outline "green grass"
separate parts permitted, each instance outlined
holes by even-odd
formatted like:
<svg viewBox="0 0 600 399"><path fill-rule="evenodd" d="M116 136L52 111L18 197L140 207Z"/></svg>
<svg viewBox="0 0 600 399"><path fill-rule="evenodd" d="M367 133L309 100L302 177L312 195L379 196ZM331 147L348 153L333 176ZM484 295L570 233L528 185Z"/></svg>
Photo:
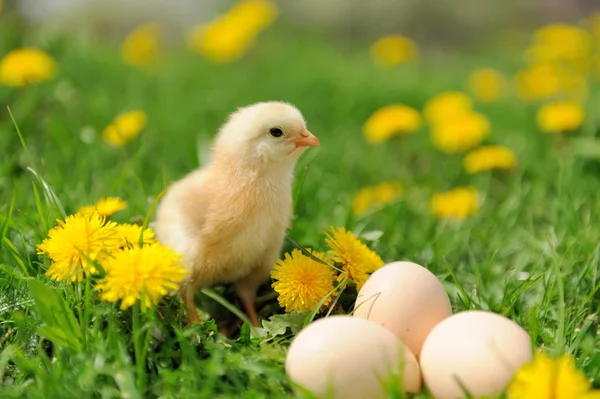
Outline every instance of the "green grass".
<svg viewBox="0 0 600 399"><path fill-rule="evenodd" d="M410 260L426 266L440 278L451 297L454 312L471 308L495 311L510 318L526 328L536 346L548 348L552 353L573 353L578 367L600 387L599 285L600 229L600 154L592 147L600 125L597 105L600 92L593 85L586 126L564 140L539 133L535 125L535 106L521 102L511 95L496 103L475 105L492 121L493 133L485 142L510 146L519 157L519 167L513 174L489 173L469 177L461 169L461 157L443 155L431 146L426 129L403 140L368 146L362 136L361 127L372 111L395 101L421 109L426 100L439 91L465 89L465 79L475 67L493 65L510 74L518 67L517 56L484 52L445 59L430 59L394 70L381 70L368 58L367 43L343 43L304 32L285 35L283 27L276 24L241 62L217 67L183 48L171 49L159 74L144 74L121 63L116 45L99 41L89 45L65 36L42 39L29 32L22 37L0 35L0 48L6 51L19 43L39 44L58 60L59 75L51 82L21 90L0 87L0 104L8 105L22 134L24 146L5 106L0 109L0 359L1 397L55 398L138 397L191 398L237 397L252 398L290 397L292 388L284 372L285 348L304 319L275 318L271 326L292 325L290 330L269 339L252 337L245 326L239 338L230 340L209 331L215 328L212 320L194 328L185 327L178 297L167 298L155 313L143 317L133 336L131 312L84 296L85 287L54 283L42 276L48 265L34 250L60 215L59 207L46 197L50 188L67 215L104 196L117 195L129 201L129 207L114 218L118 221L143 221L157 195L170 183L198 165L198 144L209 140L228 114L240 106L264 100L284 100L295 104L306 116L309 129L319 137L322 145L303 156L296 170L305 176L295 202L296 219L288 235L305 247L324 248L324 232L331 226L345 226L357 232L382 231L382 237L370 244L386 261ZM461 223L437 221L428 211L428 200L434 192L462 185L474 185L482 198L480 213ZM401 181L405 191L401 200L359 219L351 214L351 199L358 188L390 179ZM125 148L113 149L99 141L99 133L117 113L141 107L150 119L143 133ZM39 326L60 312L61 297L76 319L56 322L71 326L64 345L37 335ZM266 283L261 293L267 298L260 306L263 318L281 312ZM229 311L201 293L197 299L216 316L224 317ZM33 296L36 279L53 288L36 307ZM214 291L239 307L230 287L214 287ZM134 343L141 346L146 362L135 362ZM92 131L91 143L81 138Z"/></svg>

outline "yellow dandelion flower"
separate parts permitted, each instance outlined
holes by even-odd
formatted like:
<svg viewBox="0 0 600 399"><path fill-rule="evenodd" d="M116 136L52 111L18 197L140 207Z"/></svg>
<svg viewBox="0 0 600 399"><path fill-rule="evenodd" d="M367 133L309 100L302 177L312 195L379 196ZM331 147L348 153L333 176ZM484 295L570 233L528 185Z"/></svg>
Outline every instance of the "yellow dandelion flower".
<svg viewBox="0 0 600 399"><path fill-rule="evenodd" d="M591 53L593 44L592 36L584 29L573 25L563 24L549 24L537 30L534 35L534 45L540 46L538 50L530 55L534 56L532 62L552 62L560 60L578 60L588 58Z"/></svg>
<svg viewBox="0 0 600 399"><path fill-rule="evenodd" d="M383 182L373 187L375 200L379 203L384 204L389 202L396 198L400 194L402 193L402 185L397 182Z"/></svg>
<svg viewBox="0 0 600 399"><path fill-rule="evenodd" d="M286 253L283 259L278 261L271 273L271 277L276 281L271 285L278 294L278 301L281 307L284 307L286 312L290 312L296 310L301 312L313 310L328 293L333 290L335 277L334 269L318 262L305 255L299 249L294 249L291 254ZM308 250L313 255L322 260L326 260L325 254ZM324 309L331 303L333 294L324 301L323 306L320 310Z"/></svg>
<svg viewBox="0 0 600 399"><path fill-rule="evenodd" d="M355 195L352 202L352 208L355 215L359 215L363 214L370 208L374 201L373 191L371 187L364 187L359 190Z"/></svg>
<svg viewBox="0 0 600 399"><path fill-rule="evenodd" d="M432 126L431 135L431 139L434 146L444 152L451 154L467 151L481 143L485 137L489 135L491 128L490 124L486 117L480 114L473 112L469 112L453 118L441 124Z"/></svg>
<svg viewBox="0 0 600 399"><path fill-rule="evenodd" d="M400 35L388 35L381 38L371 45L371 55L376 61L386 66L392 66L402 64L414 60L418 55L418 50L416 44L410 38Z"/></svg>
<svg viewBox="0 0 600 399"><path fill-rule="evenodd" d="M266 28L273 22L277 15L278 10L276 4L270 1L262 0L245 0L243 1L239 1L235 6L230 9L226 15L229 19L243 24L244 29L250 32L257 33Z"/></svg>
<svg viewBox="0 0 600 399"><path fill-rule="evenodd" d="M233 25L227 22L222 22L218 23L211 23L205 26L200 26L193 29L189 36L188 42L190 47L197 52L203 55L211 61L217 63L227 63L236 61L244 55L254 42L254 35L248 34L242 31L235 29Z"/></svg>
<svg viewBox="0 0 600 399"><path fill-rule="evenodd" d="M477 213L478 209L477 194L475 189L471 187L459 187L452 190L440 193L437 193L432 197L430 205L433 213L439 219L443 219L452 218L461 220Z"/></svg>
<svg viewBox="0 0 600 399"><path fill-rule="evenodd" d="M543 65L548 64L555 65L566 69L569 73L576 74L585 74L589 73L591 65L590 54L580 57L573 57L566 54L564 49L551 43L540 43L530 46L525 52L525 57L529 64L534 65L539 64Z"/></svg>
<svg viewBox="0 0 600 399"><path fill-rule="evenodd" d="M402 184L395 182L383 182L374 186L361 188L354 197L352 205L353 211L356 215L361 215L374 205L385 205L402 193Z"/></svg>
<svg viewBox="0 0 600 399"><path fill-rule="evenodd" d="M495 169L502 169L507 170L514 169L517 164L517 160L513 151L506 147L490 145L491 146L482 146L468 153L463 160L463 166L467 173L472 174Z"/></svg>
<svg viewBox="0 0 600 399"><path fill-rule="evenodd" d="M440 93L428 100L424 107L423 114L430 124L439 124L447 122L449 120L467 113L472 112L473 103L468 95L464 93L456 91L449 91Z"/></svg>
<svg viewBox="0 0 600 399"><path fill-rule="evenodd" d="M146 23L136 28L127 35L121 46L121 56L124 62L130 65L137 67L145 68L154 66L159 59L163 34L163 29L161 24L157 23Z"/></svg>
<svg viewBox="0 0 600 399"><path fill-rule="evenodd" d="M539 352L530 363L523 366L516 374L507 391L509 399L551 399L555 398L566 399L600 399L600 390L591 390L591 385L583 373L576 368L572 357L568 355L563 355L557 358L550 357L546 352Z"/></svg>
<svg viewBox="0 0 600 399"><path fill-rule="evenodd" d="M586 78L579 74L570 72L563 67L556 64L545 63L533 65L516 73L514 77L513 82L517 95L526 101L538 101L560 96L576 100L586 100L588 93L588 84Z"/></svg>
<svg viewBox="0 0 600 399"><path fill-rule="evenodd" d="M543 105L538 111L536 118L539 129L543 132L548 133L556 133L573 131L578 129L582 125L585 118L585 113L581 105L575 102L561 101Z"/></svg>
<svg viewBox="0 0 600 399"><path fill-rule="evenodd" d="M57 281L81 281L87 274L93 274L97 272L93 261L101 262L108 257L109 253L118 249L119 243L115 222L106 222L104 218L96 213L86 215L78 213L67 217L64 222L59 220L57 226L50 230L46 239L37 246L39 254L47 254L52 262L50 267L45 275Z"/></svg>
<svg viewBox="0 0 600 399"><path fill-rule="evenodd" d="M137 137L147 124L147 116L142 110L135 110L120 115L108 126L104 130L102 133L103 140L109 144L118 147L122 147L129 141Z"/></svg>
<svg viewBox="0 0 600 399"><path fill-rule="evenodd" d="M235 61L241 58L253 44L257 35L273 22L277 14L277 8L274 3L264 0L245 0L237 3L233 8L223 15L219 16L207 24L194 27L187 37L187 43L190 48L216 63L226 63Z"/></svg>
<svg viewBox="0 0 600 399"><path fill-rule="evenodd" d="M370 143L378 143L388 140L395 135L410 134L416 132L421 126L421 118L419 112L413 108L399 104L392 104L379 109L369 117L363 127L363 133L366 140Z"/></svg>
<svg viewBox="0 0 600 399"><path fill-rule="evenodd" d="M548 64L538 64L517 72L514 78L514 84L518 95L525 100L532 101L549 98L559 93L561 89L561 73L556 66Z"/></svg>
<svg viewBox="0 0 600 399"><path fill-rule="evenodd" d="M468 78L468 84L471 91L474 95L483 101L488 102L494 101L501 97L506 88L506 80L503 74L496 70L489 68L481 68L474 71Z"/></svg>
<svg viewBox="0 0 600 399"><path fill-rule="evenodd" d="M368 278L370 274L384 265L384 262L377 253L370 249L363 243L351 232L342 227L337 229L330 227L330 234L326 233L326 242L330 249L328 253L332 255L334 261L341 263L343 269L354 282L359 291Z"/></svg>
<svg viewBox="0 0 600 399"><path fill-rule="evenodd" d="M158 243L155 243L141 247L135 247L115 253L113 257L107 259L103 264L107 275L97 283L96 288L101 291L100 298L108 302L122 301L120 308L124 310L132 306L145 295L144 307L149 308L154 305L171 290L176 290L188 272L181 263L181 256L170 249Z"/></svg>
<svg viewBox="0 0 600 399"><path fill-rule="evenodd" d="M0 83L8 86L19 87L37 84L51 79L55 74L56 66L55 62L51 56L41 50L34 48L21 48L7 53L0 61Z"/></svg>
<svg viewBox="0 0 600 399"><path fill-rule="evenodd" d="M88 205L81 208L78 212L87 215L94 213L98 213L100 215L105 217L109 217L118 212L125 209L127 206L127 202L117 197L107 197L99 200L93 205Z"/></svg>
<svg viewBox="0 0 600 399"><path fill-rule="evenodd" d="M118 236L121 241L120 246L122 248L134 247L139 246L139 241L142 234L142 226L135 224L120 224L116 226ZM142 243L144 247L157 241L154 233L150 228L146 228L143 232Z"/></svg>

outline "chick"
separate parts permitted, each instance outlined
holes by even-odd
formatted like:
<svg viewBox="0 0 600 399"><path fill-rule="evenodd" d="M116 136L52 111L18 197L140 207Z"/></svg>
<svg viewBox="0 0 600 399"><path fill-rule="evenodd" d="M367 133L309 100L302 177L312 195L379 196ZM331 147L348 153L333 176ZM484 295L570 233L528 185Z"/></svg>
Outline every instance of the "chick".
<svg viewBox="0 0 600 399"><path fill-rule="evenodd" d="M188 322L200 321L193 298L195 289L223 283L233 283L245 311L253 325L260 326L254 304L258 288L268 277L281 252L286 231L292 222L292 184L294 167L300 155L309 147L319 145L319 140L307 130L305 121L300 111L290 104L279 102L263 102L244 107L231 114L214 139L208 164L190 173L169 186L157 209L155 231L158 240L182 255L184 262L190 270L187 281L180 293L187 310Z"/></svg>

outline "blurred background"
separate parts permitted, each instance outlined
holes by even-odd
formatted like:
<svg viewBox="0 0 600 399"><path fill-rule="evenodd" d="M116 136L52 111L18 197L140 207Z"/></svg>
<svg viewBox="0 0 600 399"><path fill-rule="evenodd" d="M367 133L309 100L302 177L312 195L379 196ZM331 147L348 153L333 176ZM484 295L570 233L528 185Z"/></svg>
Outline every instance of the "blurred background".
<svg viewBox="0 0 600 399"><path fill-rule="evenodd" d="M497 185L503 197L506 182L487 179L464 172L461 156L481 145L502 145L514 152L519 166L516 178L554 179L544 160L555 157L554 147L560 148L560 135L546 133L581 130L578 139L597 135L598 110L593 105L599 97L596 87L600 73L600 8L598 0L371 0L227 1L153 0L0 0L0 82L0 104L10 105L33 159L65 203L67 214L110 194L130 199L129 218L142 218L161 189L201 163L208 144L228 113L243 105L266 100L283 100L295 104L304 114L310 127L324 145L302 159L299 170L311 164L310 179L301 189L315 200L299 202L297 211L310 217L295 224L294 234L309 245L328 225L349 223L353 200L362 187L388 180L401 181L416 196L414 214L426 213L430 194L466 184ZM8 203L14 189L18 198L29 197L28 154L24 151L7 113L0 115L0 166L0 201ZM469 93L449 100L467 103L467 117L437 134L425 108L435 97L449 91ZM538 107L557 100L570 100L566 106L549 112L550 123L540 124ZM570 149L599 158L600 145L573 139ZM402 103L402 108L385 115L385 106ZM334 172L342 165L346 174ZM446 136L441 143L434 135Z"/></svg>
<svg viewBox="0 0 600 399"><path fill-rule="evenodd" d="M299 0L295 1L277 1L282 21L291 28L311 29L337 36L342 40L364 40L399 31L432 48L444 47L450 44L483 43L501 32L509 34L521 29L530 29L546 22L575 20L589 15L600 8L600 3L595 0L458 0L448 1L426 0L374 0L366 2L359 0ZM124 34L138 24L151 20L164 23L171 37L176 37L198 23L206 22L232 5L234 1L214 0L174 0L170 1L158 0L4 0L6 8L17 10L33 27L43 23L51 25L53 29L80 34L96 34L117 37Z"/></svg>

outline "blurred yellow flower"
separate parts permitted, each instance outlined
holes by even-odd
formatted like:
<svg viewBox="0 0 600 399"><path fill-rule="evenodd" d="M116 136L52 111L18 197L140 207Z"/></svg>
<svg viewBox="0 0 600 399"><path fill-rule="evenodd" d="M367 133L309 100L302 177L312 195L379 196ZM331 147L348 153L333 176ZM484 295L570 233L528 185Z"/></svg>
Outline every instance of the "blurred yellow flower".
<svg viewBox="0 0 600 399"><path fill-rule="evenodd" d="M597 44L600 44L600 12L596 12L584 21L584 23L591 32L597 42Z"/></svg>
<svg viewBox="0 0 600 399"><path fill-rule="evenodd" d="M440 193L436 193L432 198L430 204L433 214L439 219L453 218L458 220L462 220L477 213L479 207L478 204L477 193L475 189L471 187L459 187L452 190Z"/></svg>
<svg viewBox="0 0 600 399"><path fill-rule="evenodd" d="M516 374L509 386L507 392L507 399L600 399L600 390L592 390L590 382L581 371L576 368L573 358L569 355L563 355L557 358L550 357L546 352L539 352L530 363L523 366Z"/></svg>
<svg viewBox="0 0 600 399"><path fill-rule="evenodd" d="M465 157L463 161L463 166L467 173L472 174L495 169L502 169L507 170L514 169L518 163L514 152L508 148L501 146L491 146L483 146L469 152Z"/></svg>
<svg viewBox="0 0 600 399"><path fill-rule="evenodd" d="M430 124L439 124L444 123L450 119L472 111L473 104L469 96L464 93L456 91L449 91L440 93L428 100L424 107L423 114Z"/></svg>
<svg viewBox="0 0 600 399"><path fill-rule="evenodd" d="M117 232L120 242L120 248L139 247L139 241L142 234L142 226L135 224L118 224L116 227ZM151 244L156 242L155 234L150 228L146 228L143 232L142 242L143 246Z"/></svg>
<svg viewBox="0 0 600 399"><path fill-rule="evenodd" d="M396 135L410 134L416 132L421 126L421 118L419 112L413 108L399 104L392 104L381 108L374 112L365 123L363 127L363 133L366 140L370 143L377 143L385 141Z"/></svg>
<svg viewBox="0 0 600 399"><path fill-rule="evenodd" d="M489 135L491 127L489 122L486 117L478 113L470 112L455 116L446 122L432 126L431 133L431 139L434 146L444 152L451 154L467 151L481 143L485 137Z"/></svg>
<svg viewBox="0 0 600 399"><path fill-rule="evenodd" d="M381 183L373 187L374 196L377 202L382 203L387 203L394 199L398 195L402 193L402 185L397 182L390 182Z"/></svg>
<svg viewBox="0 0 600 399"><path fill-rule="evenodd" d="M127 202L117 197L107 197L99 200L93 205L88 205L81 208L78 212L85 215L89 215L95 213L95 212L104 217L109 217L127 207Z"/></svg>
<svg viewBox="0 0 600 399"><path fill-rule="evenodd" d="M352 206L355 214L360 215L364 213L375 204L380 206L388 203L402 193L402 185L397 182L383 182L374 186L361 188L354 197Z"/></svg>
<svg viewBox="0 0 600 399"><path fill-rule="evenodd" d="M273 2L265 0L243 0L238 2L235 6L230 9L226 16L233 21L243 23L244 27L247 31L257 33L267 27L273 22L277 15L278 11L276 4Z"/></svg>
<svg viewBox="0 0 600 399"><path fill-rule="evenodd" d="M39 49L27 47L11 51L4 56L0 61L0 83L8 86L19 87L37 84L49 80L54 76L56 68L55 62L51 56Z"/></svg>
<svg viewBox="0 0 600 399"><path fill-rule="evenodd" d="M364 187L359 190L355 195L353 199L352 206L353 211L355 215L362 215L371 207L374 202L373 193L371 187Z"/></svg>
<svg viewBox="0 0 600 399"><path fill-rule="evenodd" d="M542 62L568 61L579 60L589 58L592 50L593 41L591 35L585 30L577 26L565 24L549 24L537 30L534 35L534 45L529 54L531 62L537 63Z"/></svg>
<svg viewBox="0 0 600 399"><path fill-rule="evenodd" d="M163 33L162 25L158 23L146 23L136 28L127 35L122 44L121 49L121 56L124 62L133 66L142 68L153 67L157 62L159 58L161 48Z"/></svg>
<svg viewBox="0 0 600 399"><path fill-rule="evenodd" d="M468 83L470 90L475 96L484 101L489 102L496 100L502 95L506 88L506 80L503 74L496 70L489 68L481 68L474 71L468 78Z"/></svg>
<svg viewBox="0 0 600 399"><path fill-rule="evenodd" d="M582 125L585 118L585 113L581 105L575 102L565 101L560 101L543 105L538 111L536 117L538 127L542 132L549 133L554 133L567 132L576 130Z"/></svg>
<svg viewBox="0 0 600 399"><path fill-rule="evenodd" d="M334 269L316 261L305 255L299 249L293 249L292 254L286 253L284 259L280 259L274 267L270 276L275 280L272 285L275 291L279 294L278 299L279 304L288 312L295 310L301 312L313 310L328 293L334 289L335 274ZM312 255L322 260L327 261L324 254L307 249ZM323 309L332 302L333 294L324 301L323 306L319 310Z"/></svg>
<svg viewBox="0 0 600 399"><path fill-rule="evenodd" d="M389 35L380 38L371 45L371 55L376 61L386 66L392 66L402 64L417 58L418 54L418 50L416 45L411 39L401 35Z"/></svg>
<svg viewBox="0 0 600 399"><path fill-rule="evenodd" d="M64 222L59 220L57 225L49 231L48 236L41 244L37 245L38 253L48 255L52 262L45 275L55 280L81 281L86 275L98 273L93 261L102 261L109 257L109 253L118 249L119 242L116 229L116 222L106 222L105 218L95 213L87 215L78 213L67 217Z"/></svg>
<svg viewBox="0 0 600 399"><path fill-rule="evenodd" d="M113 257L108 258L103 264L106 274L104 278L97 283L96 289L100 290L100 298L108 302L114 302L121 300L120 308L124 310L132 306L145 295L143 306L144 310L156 304L162 297L168 294L168 290L176 290L179 283L183 281L187 271L181 262L181 256L170 249L158 243L154 243L141 247L136 247L116 252Z"/></svg>
<svg viewBox="0 0 600 399"><path fill-rule="evenodd" d="M242 57L254 42L257 35L274 21L278 11L275 4L266 0L244 0L237 3L234 7L224 14L217 17L205 25L195 26L187 37L187 44L193 50L203 55L214 63L226 63L235 61Z"/></svg>
<svg viewBox="0 0 600 399"><path fill-rule="evenodd" d="M122 147L129 141L137 137L147 124L147 116L142 110L135 110L120 115L109 125L104 130L102 133L103 140L109 144L118 147Z"/></svg>
<svg viewBox="0 0 600 399"><path fill-rule="evenodd" d="M561 50L550 44L538 44L530 47L526 50L526 58L531 65L542 64L553 64L566 69L571 74L582 74L584 75L590 72L591 64L591 54L589 54L580 58L567 58L560 52Z"/></svg>
<svg viewBox="0 0 600 399"><path fill-rule="evenodd" d="M518 72L514 78L514 84L518 95L523 99L527 101L536 101L561 96L577 100L586 100L588 92L588 84L585 77L579 74L570 72L566 69L555 64L536 64Z"/></svg>
<svg viewBox="0 0 600 399"><path fill-rule="evenodd" d="M363 243L351 232L342 227L337 229L330 227L330 234L326 233L326 242L330 249L327 253L331 254L334 261L341 263L344 272L347 273L349 278L353 280L356 285L357 290L360 290L362 286L366 281L371 273L375 271L385 264L378 254L369 248Z"/></svg>
<svg viewBox="0 0 600 399"><path fill-rule="evenodd" d="M514 80L515 88L519 96L525 100L530 101L543 100L557 95L561 90L561 84L563 76L563 71L557 66L550 64L537 64L529 67L516 73Z"/></svg>

